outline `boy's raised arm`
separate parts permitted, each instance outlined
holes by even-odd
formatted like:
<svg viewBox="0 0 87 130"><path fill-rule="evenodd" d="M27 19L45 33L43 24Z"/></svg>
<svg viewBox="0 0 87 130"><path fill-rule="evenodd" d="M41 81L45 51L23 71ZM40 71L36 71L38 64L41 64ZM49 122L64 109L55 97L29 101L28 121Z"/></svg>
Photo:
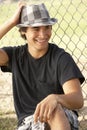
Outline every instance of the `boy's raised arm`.
<svg viewBox="0 0 87 130"><path fill-rule="evenodd" d="M9 20L4 23L5 24L0 25L0 39L9 31L15 26L19 23L19 19L21 10L22 8L25 4L24 3L20 3L18 7L18 8L14 14ZM0 66L4 66L8 64L9 58L6 52L2 49L0 49Z"/></svg>
<svg viewBox="0 0 87 130"><path fill-rule="evenodd" d="M15 26L19 23L19 19L21 10L22 8L22 7L26 4L23 3L19 4L19 6L14 15L7 21L2 25L0 25L0 39L9 31Z"/></svg>

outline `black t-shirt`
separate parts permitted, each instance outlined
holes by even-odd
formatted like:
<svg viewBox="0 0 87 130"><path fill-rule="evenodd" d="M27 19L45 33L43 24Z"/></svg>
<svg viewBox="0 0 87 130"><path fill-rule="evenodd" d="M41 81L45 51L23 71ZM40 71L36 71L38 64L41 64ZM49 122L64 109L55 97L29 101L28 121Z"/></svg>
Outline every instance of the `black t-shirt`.
<svg viewBox="0 0 87 130"><path fill-rule="evenodd" d="M37 103L38 103L49 94L61 94L65 93L63 91L62 85L67 81L73 78L79 78L80 82L82 83L84 80L84 78L79 69L75 63L71 56L62 49L55 45L49 43L49 48L47 53L42 57L38 59L35 59L29 54L28 49L28 45L26 44L21 46L15 47L5 47L3 48L7 53L9 57L10 60L9 61L8 67L3 66L1 67L2 71L6 72L12 72L13 86L13 92L15 109L19 120L20 121L25 117L34 113Z"/></svg>

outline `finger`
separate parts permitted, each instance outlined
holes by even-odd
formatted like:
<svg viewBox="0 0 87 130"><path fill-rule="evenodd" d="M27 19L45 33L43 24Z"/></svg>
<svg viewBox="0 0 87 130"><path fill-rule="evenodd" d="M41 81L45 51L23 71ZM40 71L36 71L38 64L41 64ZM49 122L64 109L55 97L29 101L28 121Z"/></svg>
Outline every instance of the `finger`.
<svg viewBox="0 0 87 130"><path fill-rule="evenodd" d="M34 122L36 123L38 120L39 115L40 111L40 104L38 104L34 113Z"/></svg>
<svg viewBox="0 0 87 130"><path fill-rule="evenodd" d="M47 119L49 120L52 114L52 112L55 110L52 108L50 108L47 114Z"/></svg>
<svg viewBox="0 0 87 130"><path fill-rule="evenodd" d="M42 123L43 121L43 117L45 109L46 109L44 104L42 102L41 104L39 116L39 119Z"/></svg>
<svg viewBox="0 0 87 130"><path fill-rule="evenodd" d="M43 121L46 122L47 122L48 118L47 116L48 114L49 108L47 108L44 112L43 117Z"/></svg>
<svg viewBox="0 0 87 130"><path fill-rule="evenodd" d="M22 0L21 0L18 2L18 6L22 6L27 5L25 4L27 3Z"/></svg>

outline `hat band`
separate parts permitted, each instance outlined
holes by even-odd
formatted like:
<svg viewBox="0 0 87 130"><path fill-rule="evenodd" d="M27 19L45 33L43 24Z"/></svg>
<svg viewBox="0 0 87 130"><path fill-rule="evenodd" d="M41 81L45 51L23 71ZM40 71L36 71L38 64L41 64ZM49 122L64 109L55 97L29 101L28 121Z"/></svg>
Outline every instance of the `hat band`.
<svg viewBox="0 0 87 130"><path fill-rule="evenodd" d="M30 25L36 23L45 23L50 21L52 19L48 18L44 18L35 20L27 21L21 24L23 24Z"/></svg>

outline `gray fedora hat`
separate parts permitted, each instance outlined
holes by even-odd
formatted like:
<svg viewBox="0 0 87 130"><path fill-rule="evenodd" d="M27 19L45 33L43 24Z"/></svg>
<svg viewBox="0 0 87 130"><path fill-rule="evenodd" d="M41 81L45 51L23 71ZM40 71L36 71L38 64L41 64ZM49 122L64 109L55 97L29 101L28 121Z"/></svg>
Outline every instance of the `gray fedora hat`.
<svg viewBox="0 0 87 130"><path fill-rule="evenodd" d="M58 20L54 18L50 18L49 14L44 4L42 3L43 4L28 5L23 7L21 13L20 17L20 21L18 25L16 26L19 27L31 27L29 26L33 27L40 26L52 25L56 23L57 21Z"/></svg>

